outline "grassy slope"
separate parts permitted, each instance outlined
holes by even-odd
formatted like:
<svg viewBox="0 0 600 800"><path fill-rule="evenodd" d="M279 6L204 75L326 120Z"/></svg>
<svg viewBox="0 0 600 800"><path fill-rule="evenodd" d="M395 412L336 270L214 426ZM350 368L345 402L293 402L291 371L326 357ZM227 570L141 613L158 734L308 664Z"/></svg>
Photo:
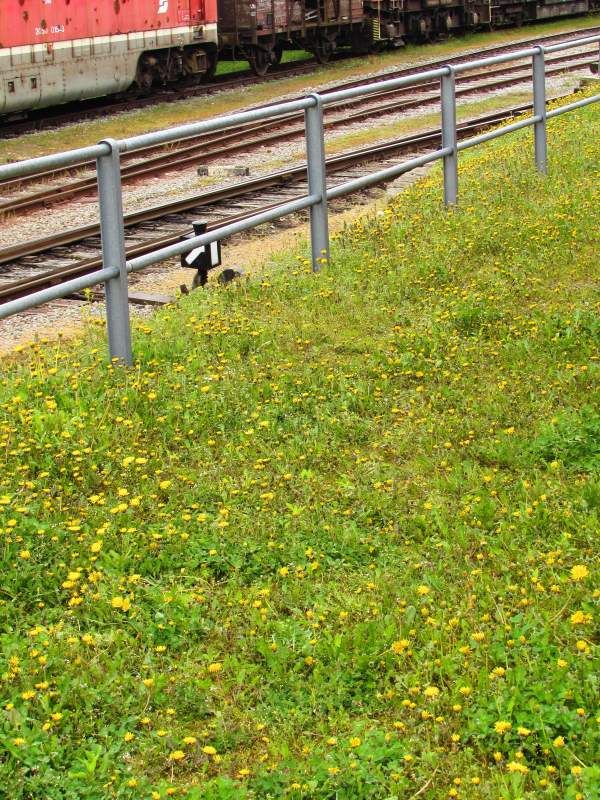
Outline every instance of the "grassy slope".
<svg viewBox="0 0 600 800"><path fill-rule="evenodd" d="M5 465L0 480L3 541L1 715L0 795L18 798L276 797L351 798L439 798L595 798L599 780L593 651L594 556L600 508L598 260L600 110L596 107L550 124L551 176L544 181L533 171L529 131L462 158L460 210L441 214L439 172L405 193L387 212L347 230L335 245L332 265L316 277L290 255L262 282L196 295L140 325L135 336L139 365L129 372L103 367L104 345L33 347L5 368L0 396Z"/></svg>

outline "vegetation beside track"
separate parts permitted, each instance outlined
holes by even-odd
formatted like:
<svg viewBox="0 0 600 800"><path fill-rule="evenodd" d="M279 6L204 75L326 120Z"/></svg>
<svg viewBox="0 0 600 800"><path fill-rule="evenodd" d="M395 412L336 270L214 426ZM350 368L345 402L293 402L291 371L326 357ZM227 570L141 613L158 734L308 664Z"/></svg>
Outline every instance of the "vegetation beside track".
<svg viewBox="0 0 600 800"><path fill-rule="evenodd" d="M599 794L597 665L592 615L599 596L594 558L600 514L600 344L598 271L600 108L588 108L550 123L550 177L541 179L533 169L530 130L461 156L461 207L443 214L439 170L400 196L385 212L357 223L337 238L331 264L316 277L286 253L262 280L193 295L135 327L136 367L130 371L104 365L104 332L90 332L81 344L28 347L4 367L0 407L5 462L0 480L3 548L0 787L10 800L74 798L449 798L589 800Z"/></svg>

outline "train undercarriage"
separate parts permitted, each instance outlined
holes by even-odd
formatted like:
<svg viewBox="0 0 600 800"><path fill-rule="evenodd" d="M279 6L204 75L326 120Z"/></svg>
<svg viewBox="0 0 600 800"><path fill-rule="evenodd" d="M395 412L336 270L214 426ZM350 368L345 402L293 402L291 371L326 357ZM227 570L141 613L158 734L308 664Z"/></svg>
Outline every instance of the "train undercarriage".
<svg viewBox="0 0 600 800"><path fill-rule="evenodd" d="M516 26L545 19L579 15L600 6L600 0L534 0L530 2L516 2L512 0L387 0L367 0L361 4L361 16L353 19L353 1L348 0L348 13L343 14L342 0L303 0L294 19L277 20L277 0L261 0L266 9L261 18L261 1L251 21L236 17L235 29L228 30L226 13L220 32L222 53L227 57L245 59L257 75L264 75L270 67L279 63L284 49L303 49L312 53L319 62L326 63L339 48L349 50L359 56L401 46L408 42L421 43L468 30L482 30ZM226 8L230 0L223 0Z"/></svg>

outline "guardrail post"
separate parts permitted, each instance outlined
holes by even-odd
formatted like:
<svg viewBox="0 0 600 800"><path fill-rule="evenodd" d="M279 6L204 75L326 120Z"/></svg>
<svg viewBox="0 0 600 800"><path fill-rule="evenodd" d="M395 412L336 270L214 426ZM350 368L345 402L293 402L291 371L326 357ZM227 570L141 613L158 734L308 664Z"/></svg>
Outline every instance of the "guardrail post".
<svg viewBox="0 0 600 800"><path fill-rule="evenodd" d="M103 268L119 267L119 275L105 282L106 310L110 358L128 366L132 364L132 351L124 236L122 193L119 150L116 140L107 139L102 142L110 147L110 152L97 158L98 195L99 203Z"/></svg>
<svg viewBox="0 0 600 800"><path fill-rule="evenodd" d="M308 187L309 194L317 195L322 199L310 208L310 221L312 264L313 271L319 271L324 263L329 260L329 242L327 196L325 153L322 100L318 94L310 94L310 98L314 99L316 104L305 109L305 121Z"/></svg>
<svg viewBox="0 0 600 800"><path fill-rule="evenodd" d="M455 73L453 67L447 66L448 74L441 76L441 115L442 137L442 148L452 148L452 152L443 158L444 178L444 201L446 206L456 205L458 197L458 161L456 119Z"/></svg>
<svg viewBox="0 0 600 800"><path fill-rule="evenodd" d="M541 117L540 121L534 124L535 150L535 159L537 170L545 175L547 172L547 155L546 106L545 63L544 51L542 47L538 47L532 59L533 77L533 115Z"/></svg>

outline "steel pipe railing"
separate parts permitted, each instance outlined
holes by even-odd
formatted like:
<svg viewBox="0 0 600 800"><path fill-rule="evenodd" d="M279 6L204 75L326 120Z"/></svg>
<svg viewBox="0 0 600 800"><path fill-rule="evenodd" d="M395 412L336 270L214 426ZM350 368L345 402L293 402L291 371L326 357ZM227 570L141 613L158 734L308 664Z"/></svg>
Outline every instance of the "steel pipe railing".
<svg viewBox="0 0 600 800"><path fill-rule="evenodd" d="M121 140L104 140L93 146L0 166L0 182L66 167L77 166L95 159L97 171L103 269L0 305L0 319L101 283L105 286L109 357L129 366L133 361L127 283L128 274L167 259L296 212L309 208L311 249L313 270L318 271L329 258L328 200L392 179L417 167L439 160L443 160L444 204L450 207L458 202L458 153L464 150L530 126L534 126L534 152L536 167L541 174L547 173L547 120L600 101L600 93L547 111L544 55L598 43L600 63L600 34L546 46L536 46L501 55L463 62L419 73L320 95L315 93L299 99L266 106ZM208 232L129 260L125 254L120 154L267 119L279 120L297 112L304 112L307 164L308 194ZM327 189L324 138L323 107L383 91L412 86L440 79L441 147L434 151ZM530 58L532 65L533 112L530 117L458 142L457 136L455 76L464 72Z"/></svg>

